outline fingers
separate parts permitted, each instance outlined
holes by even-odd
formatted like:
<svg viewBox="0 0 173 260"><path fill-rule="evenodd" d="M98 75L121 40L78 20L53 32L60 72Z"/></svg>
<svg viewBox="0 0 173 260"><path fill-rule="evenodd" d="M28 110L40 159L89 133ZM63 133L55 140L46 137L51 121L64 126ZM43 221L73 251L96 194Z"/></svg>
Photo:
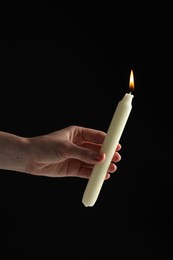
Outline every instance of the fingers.
<svg viewBox="0 0 173 260"><path fill-rule="evenodd" d="M95 151L99 151L101 149L102 145L103 144L98 143L100 144L91 142L85 141L83 143L83 147L94 150ZM120 151L121 149L121 144L118 143L116 150L116 151Z"/></svg>
<svg viewBox="0 0 173 260"><path fill-rule="evenodd" d="M74 132L75 138L76 136L79 141L79 136L82 137L83 141L98 143L103 143L103 141L106 135L106 133L102 131L94 129L82 127L78 127L76 128L75 126L74 130L75 130Z"/></svg>
<svg viewBox="0 0 173 260"><path fill-rule="evenodd" d="M77 174L79 178L80 177L89 179L91 175L94 165L92 164L90 164L84 163L80 169ZM112 173L116 172L117 168L117 166L113 163L111 163L109 167L107 174L106 172L105 180L109 179Z"/></svg>
<svg viewBox="0 0 173 260"><path fill-rule="evenodd" d="M86 128L83 127L79 128L82 132L83 141L86 143L92 143L100 145L104 143L103 142L106 136L106 133L102 131L94 129ZM119 151L121 149L121 145L118 143L116 150L117 151Z"/></svg>
<svg viewBox="0 0 173 260"><path fill-rule="evenodd" d="M111 163L109 167L108 172L111 173L115 172L117 170L117 166L113 163ZM89 169L93 169L94 165L94 164L83 163L82 167L89 168Z"/></svg>
<svg viewBox="0 0 173 260"><path fill-rule="evenodd" d="M99 152L101 148L101 144L97 144L89 142L83 142L83 147L90 149L94 151ZM111 161L115 163L120 161L121 159L121 155L117 152L121 150L121 145L119 144L118 143L117 148L114 155L112 159L113 160ZM100 160L99 157L98 160Z"/></svg>
<svg viewBox="0 0 173 260"><path fill-rule="evenodd" d="M112 160L112 162L116 163L120 161L121 159L121 155L117 152L116 152L113 157Z"/></svg>
<svg viewBox="0 0 173 260"><path fill-rule="evenodd" d="M118 143L116 150L116 151L120 151L122 147L120 143Z"/></svg>
<svg viewBox="0 0 173 260"><path fill-rule="evenodd" d="M84 142L83 145L83 147L78 146L74 144L70 144L72 145L68 146L67 153L65 157L68 158L78 159L79 160L89 164L95 164L100 163L104 161L106 157L106 154L101 151L101 145L88 142ZM119 153L120 152L115 151L114 155L112 159L112 162L116 163L116 162L120 161L121 157ZM117 146L117 150L118 149L122 148L119 146L121 145Z"/></svg>

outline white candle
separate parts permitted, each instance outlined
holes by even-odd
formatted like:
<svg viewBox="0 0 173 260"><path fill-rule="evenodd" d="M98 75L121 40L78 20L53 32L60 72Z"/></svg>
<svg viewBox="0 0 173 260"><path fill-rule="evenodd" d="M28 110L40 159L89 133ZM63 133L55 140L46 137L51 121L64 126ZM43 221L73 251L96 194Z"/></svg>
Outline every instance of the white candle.
<svg viewBox="0 0 173 260"><path fill-rule="evenodd" d="M134 96L130 93L126 93L123 98L118 104L114 114L107 132L107 134L102 146L101 150L106 154L106 158L105 159L101 164L97 165L94 166L93 170L89 179L83 195L82 202L86 207L94 205L98 197L106 175L116 149L124 129L132 108L132 100ZM133 84L132 79L133 81L133 71L131 71L130 78L130 86L134 85Z"/></svg>

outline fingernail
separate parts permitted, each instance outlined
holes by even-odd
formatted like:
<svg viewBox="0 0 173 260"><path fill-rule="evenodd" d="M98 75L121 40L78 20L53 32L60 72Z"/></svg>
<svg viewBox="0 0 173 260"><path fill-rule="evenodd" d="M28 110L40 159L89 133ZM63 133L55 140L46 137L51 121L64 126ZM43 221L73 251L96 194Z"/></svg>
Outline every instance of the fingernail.
<svg viewBox="0 0 173 260"><path fill-rule="evenodd" d="M100 153L96 153L94 156L95 159L99 161L102 159L102 154Z"/></svg>

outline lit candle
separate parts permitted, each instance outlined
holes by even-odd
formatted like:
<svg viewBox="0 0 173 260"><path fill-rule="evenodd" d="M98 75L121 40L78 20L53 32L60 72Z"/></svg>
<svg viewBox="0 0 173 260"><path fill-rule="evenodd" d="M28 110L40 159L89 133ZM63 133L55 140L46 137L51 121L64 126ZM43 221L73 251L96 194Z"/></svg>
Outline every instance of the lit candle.
<svg viewBox="0 0 173 260"><path fill-rule="evenodd" d="M98 197L110 165L114 154L122 134L129 116L132 108L132 102L133 96L130 91L130 93L126 93L123 98L118 104L114 114L107 132L107 134L104 141L101 149L106 155L106 157L104 161L100 164L95 165L89 179L83 195L82 202L86 207L94 205ZM131 70L130 75L129 86L130 90L134 90L134 81L133 70Z"/></svg>

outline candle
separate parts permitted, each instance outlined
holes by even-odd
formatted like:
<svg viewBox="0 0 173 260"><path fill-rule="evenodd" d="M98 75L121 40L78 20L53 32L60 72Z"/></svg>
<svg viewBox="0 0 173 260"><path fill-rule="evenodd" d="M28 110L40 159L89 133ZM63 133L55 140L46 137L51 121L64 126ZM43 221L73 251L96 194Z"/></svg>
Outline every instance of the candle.
<svg viewBox="0 0 173 260"><path fill-rule="evenodd" d="M93 170L89 179L83 195L82 202L86 207L94 205L98 197L110 165L114 154L122 134L131 111L132 107L132 100L134 96L130 93L126 93L120 102L119 102L115 111L109 127L104 141L101 150L106 154L106 158L105 159L102 163L94 166ZM130 75L129 87L132 91L134 88L134 81L133 70L131 70Z"/></svg>

